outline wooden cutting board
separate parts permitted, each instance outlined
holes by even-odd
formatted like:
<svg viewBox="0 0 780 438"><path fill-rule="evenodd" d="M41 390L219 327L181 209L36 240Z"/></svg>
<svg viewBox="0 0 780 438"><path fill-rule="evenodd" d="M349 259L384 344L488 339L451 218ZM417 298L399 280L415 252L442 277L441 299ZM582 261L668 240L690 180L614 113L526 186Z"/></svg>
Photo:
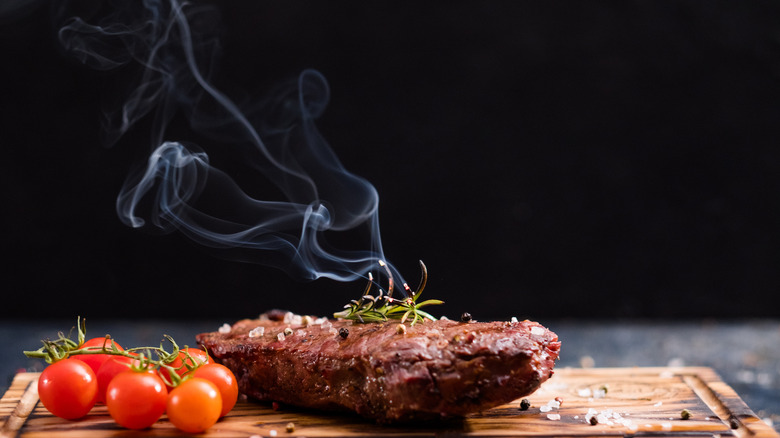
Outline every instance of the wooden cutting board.
<svg viewBox="0 0 780 438"><path fill-rule="evenodd" d="M240 401L231 413L203 435L210 437L291 437L295 436L318 437L379 436L389 437L454 436L494 437L499 436L654 436L658 437L697 436L780 437L774 430L758 418L733 390L720 379L712 369L700 367L675 368L621 368L561 369L535 393L528 398L532 406L526 410L519 409L520 400L454 422L398 426L381 426L354 416L307 411L285 406L274 410L272 405ZM53 416L38 402L37 383L38 373L19 373L0 402L0 437L62 437L137 436L162 437L183 436L164 417L151 428L141 432L122 429L113 422L104 406L96 406L84 420L68 421ZM592 426L586 419L589 411L597 414L598 424ZM560 407L548 407L557 396L563 401ZM682 409L687 409L692 415L688 420L681 419ZM289 422L295 424L292 433L285 430Z"/></svg>

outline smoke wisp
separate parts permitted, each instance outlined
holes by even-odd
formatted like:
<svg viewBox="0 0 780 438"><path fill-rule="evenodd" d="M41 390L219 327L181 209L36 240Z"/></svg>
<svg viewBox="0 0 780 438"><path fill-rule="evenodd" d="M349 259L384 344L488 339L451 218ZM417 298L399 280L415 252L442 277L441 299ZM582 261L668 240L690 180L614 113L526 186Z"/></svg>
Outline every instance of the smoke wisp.
<svg viewBox="0 0 780 438"><path fill-rule="evenodd" d="M315 70L305 70L295 79L273 91L264 100L243 105L214 85L219 47L214 9L176 1L148 0L141 2L118 2L102 10L74 16L65 5L58 12L64 19L58 34L64 50L88 66L105 71L138 72L117 108L106 110L105 143L112 146L143 120L148 120L151 127L148 160L129 176L117 198L116 209L121 221L129 226L160 232L179 231L195 241L244 261L257 262L283 269L295 277L310 280L323 277L343 281L365 278L384 261L378 218L379 193L366 179L347 171L314 124L328 104L330 92L326 79ZM228 172L210 163L213 154L237 156L242 166L258 175L252 182L270 185L279 199L262 199L250 194L257 191L243 189ZM169 138L171 119L184 116L191 130L206 141L197 143ZM358 248L332 245L340 234L362 237ZM402 276L388 263L389 273L398 280Z"/></svg>

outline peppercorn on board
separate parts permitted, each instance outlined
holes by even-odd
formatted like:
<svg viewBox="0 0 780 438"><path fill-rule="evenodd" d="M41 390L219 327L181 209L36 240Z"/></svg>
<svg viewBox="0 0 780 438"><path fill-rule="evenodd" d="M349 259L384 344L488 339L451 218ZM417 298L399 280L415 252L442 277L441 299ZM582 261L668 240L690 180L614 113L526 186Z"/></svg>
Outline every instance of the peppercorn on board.
<svg viewBox="0 0 780 438"><path fill-rule="evenodd" d="M503 436L662 436L725 436L780 437L774 430L757 417L732 388L725 384L712 369L703 367L654 368L569 368L556 370L555 375L533 394L526 397L531 406L522 410L520 400L451 422L381 426L353 415L305 411L291 407L240 401L231 412L203 435L209 437L281 437L416 436L458 435L478 437ZM186 436L171 425L164 416L153 427L140 432L122 429L113 422L104 406L97 406L83 420L69 421L54 417L37 401L37 373L19 373L0 402L0 437L63 437L138 436L161 437Z"/></svg>

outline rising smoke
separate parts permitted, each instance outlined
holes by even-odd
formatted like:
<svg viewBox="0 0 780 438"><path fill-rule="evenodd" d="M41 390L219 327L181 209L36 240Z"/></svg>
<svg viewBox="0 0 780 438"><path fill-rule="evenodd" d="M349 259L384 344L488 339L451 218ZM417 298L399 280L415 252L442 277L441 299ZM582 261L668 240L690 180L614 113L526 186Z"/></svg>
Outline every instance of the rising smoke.
<svg viewBox="0 0 780 438"><path fill-rule="evenodd" d="M89 67L108 71L137 72L118 106L106 109L105 143L112 146L142 121L151 126L148 160L130 175L118 196L116 206L119 217L127 226L164 232L179 231L195 241L245 261L258 262L283 269L295 277L312 280L323 277L343 281L365 278L384 260L378 221L378 193L368 181L347 171L314 125L327 106L330 90L324 77L315 70L306 70L285 86L280 86L261 101L242 105L214 85L219 47L213 9L172 0L144 0L103 5L101 9L74 13L69 4L63 4L57 12L61 25L58 36L66 52ZM209 154L240 154L240 161L258 175L253 184L271 184L279 199L258 199L242 188L231 175L211 164ZM198 145L170 138L169 126L173 117L185 117L191 129L206 140ZM359 249L343 249L328 243L338 240L338 234L357 231L366 236ZM400 274L388 263L391 275L400 280Z"/></svg>

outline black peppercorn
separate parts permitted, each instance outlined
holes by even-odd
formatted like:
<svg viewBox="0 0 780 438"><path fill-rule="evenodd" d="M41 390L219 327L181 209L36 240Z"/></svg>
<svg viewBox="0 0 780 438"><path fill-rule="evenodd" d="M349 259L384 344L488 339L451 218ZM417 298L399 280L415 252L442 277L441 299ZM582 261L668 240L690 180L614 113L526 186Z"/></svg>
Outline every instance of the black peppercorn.
<svg viewBox="0 0 780 438"><path fill-rule="evenodd" d="M339 329L339 335L342 339L346 339L347 338L349 334L349 330L346 328L343 327Z"/></svg>
<svg viewBox="0 0 780 438"><path fill-rule="evenodd" d="M461 322L462 322L466 323L471 321L472 319L471 313L465 312L461 315Z"/></svg>
<svg viewBox="0 0 780 438"><path fill-rule="evenodd" d="M530 401L526 398L525 398L521 400L520 405L520 410L527 410L529 409L531 405Z"/></svg>

